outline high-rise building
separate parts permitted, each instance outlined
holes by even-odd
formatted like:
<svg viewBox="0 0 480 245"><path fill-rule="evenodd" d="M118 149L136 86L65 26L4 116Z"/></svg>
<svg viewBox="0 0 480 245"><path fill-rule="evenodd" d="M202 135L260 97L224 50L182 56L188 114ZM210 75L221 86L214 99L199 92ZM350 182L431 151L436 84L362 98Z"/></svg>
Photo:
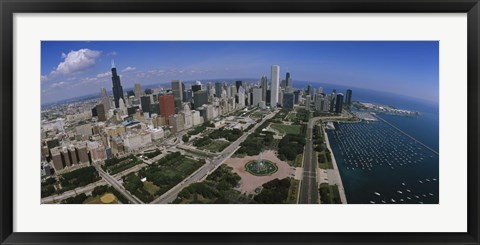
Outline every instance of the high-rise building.
<svg viewBox="0 0 480 245"><path fill-rule="evenodd" d="M254 106L258 106L258 105L262 100L262 95L263 89L261 88L256 87L252 88L252 105Z"/></svg>
<svg viewBox="0 0 480 245"><path fill-rule="evenodd" d="M115 108L119 108L120 103L119 101L121 98L124 102L125 104L124 93L123 88L120 81L120 77L118 76L116 68L113 59L112 61L112 66L111 70L112 74L112 81L113 85L112 90L114 98Z"/></svg>
<svg viewBox="0 0 480 245"><path fill-rule="evenodd" d="M238 108L242 108L245 107L245 89L242 87L240 87L238 93Z"/></svg>
<svg viewBox="0 0 480 245"><path fill-rule="evenodd" d="M188 103L192 102L193 96L193 94L192 89L186 89L184 92L183 98L184 102L190 102Z"/></svg>
<svg viewBox="0 0 480 245"><path fill-rule="evenodd" d="M105 111L107 111L111 108L110 104L110 100L107 94L106 88L102 87L101 90L101 104L103 104Z"/></svg>
<svg viewBox="0 0 480 245"><path fill-rule="evenodd" d="M310 83L307 87L307 89L306 94L310 94L312 89L312 87Z"/></svg>
<svg viewBox="0 0 480 245"><path fill-rule="evenodd" d="M340 93L336 96L335 113L342 113L343 101L343 97L344 97L342 93Z"/></svg>
<svg viewBox="0 0 480 245"><path fill-rule="evenodd" d="M301 91L297 90L293 92L294 94L295 99L294 97L294 103L297 104L299 103L300 93L300 92Z"/></svg>
<svg viewBox="0 0 480 245"><path fill-rule="evenodd" d="M331 113L335 112L335 107L336 109L335 105L336 95L336 90L333 90L333 91L330 96L330 111Z"/></svg>
<svg viewBox="0 0 480 245"><path fill-rule="evenodd" d="M96 108L97 115L98 119L98 121L106 121L106 113L105 108L103 104L97 104L95 108Z"/></svg>
<svg viewBox="0 0 480 245"><path fill-rule="evenodd" d="M308 94L307 96L306 94L305 108L306 110L310 110L311 98L312 97Z"/></svg>
<svg viewBox="0 0 480 245"><path fill-rule="evenodd" d="M286 80L285 78L286 83L286 87L289 88L293 87L292 86L292 80L290 76L290 74L288 71L286 74Z"/></svg>
<svg viewBox="0 0 480 245"><path fill-rule="evenodd" d="M262 101L265 101L266 103L266 95L268 87L268 83L267 76L265 75L263 75L261 79L262 96Z"/></svg>
<svg viewBox="0 0 480 245"><path fill-rule="evenodd" d="M138 83L135 83L134 86L134 92L135 98L139 99L143 94L141 87L142 86Z"/></svg>
<svg viewBox="0 0 480 245"><path fill-rule="evenodd" d="M208 104L208 95L207 91L203 90L201 90L194 93L194 107L195 109L202 106L202 105L207 104Z"/></svg>
<svg viewBox="0 0 480 245"><path fill-rule="evenodd" d="M174 103L176 112L180 111L182 106L183 96L183 83L179 80L172 80L171 85L174 98Z"/></svg>
<svg viewBox="0 0 480 245"><path fill-rule="evenodd" d="M191 86L193 87L191 88L193 93L198 91L202 89L202 85L200 84L196 84Z"/></svg>
<svg viewBox="0 0 480 245"><path fill-rule="evenodd" d="M160 104L158 102L150 104L149 109L149 113L150 111L149 115L152 116L150 115L155 114L159 115L160 113Z"/></svg>
<svg viewBox="0 0 480 245"><path fill-rule="evenodd" d="M276 107L278 102L279 90L279 77L280 69L278 65L272 65L271 70L271 99L270 103L272 107Z"/></svg>
<svg viewBox="0 0 480 245"><path fill-rule="evenodd" d="M292 109L294 106L294 94L292 93L284 93L283 96L283 105L282 103L283 108L287 108Z"/></svg>
<svg viewBox="0 0 480 245"><path fill-rule="evenodd" d="M142 96L140 97L142 110L145 114L145 112L150 112L150 107L151 101L150 96L145 95L147 96Z"/></svg>
<svg viewBox="0 0 480 245"><path fill-rule="evenodd" d="M166 121L168 121L169 116L175 114L174 97L175 96L171 94L167 94L159 97L160 111L160 115L166 119ZM168 123L168 122L165 123L169 124Z"/></svg>
<svg viewBox="0 0 480 245"><path fill-rule="evenodd" d="M220 98L222 94L222 83L220 82L216 82L215 85L215 97Z"/></svg>
<svg viewBox="0 0 480 245"><path fill-rule="evenodd" d="M351 89L347 89L346 92L345 101L345 105L349 107L351 106L351 105L352 90Z"/></svg>
<svg viewBox="0 0 480 245"><path fill-rule="evenodd" d="M310 110L310 104L312 103L311 101L311 97L308 93L306 97L305 95L306 100L305 98L305 108L307 111Z"/></svg>
<svg viewBox="0 0 480 245"><path fill-rule="evenodd" d="M242 87L242 81L236 81L235 84L237 90L237 94L238 92L240 87Z"/></svg>

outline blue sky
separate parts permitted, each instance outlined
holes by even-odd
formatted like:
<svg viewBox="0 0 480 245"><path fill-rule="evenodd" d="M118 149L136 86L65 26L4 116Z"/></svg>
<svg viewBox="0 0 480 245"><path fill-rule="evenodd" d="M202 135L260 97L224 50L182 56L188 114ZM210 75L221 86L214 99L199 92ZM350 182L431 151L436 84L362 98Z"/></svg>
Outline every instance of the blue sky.
<svg viewBox="0 0 480 245"><path fill-rule="evenodd" d="M111 90L111 60L114 59L124 89L131 87L137 82L145 85L169 82L174 79L187 80L199 80L206 83L209 79L261 78L264 73L270 78L270 66L276 64L280 66L281 77L285 77L285 72L290 71L295 87L295 80L311 82L314 87L316 83L328 83L383 91L438 102L439 90L439 52L438 42L414 41L388 42L380 41L345 42L303 41L149 41L43 41L41 49L41 82L42 104L99 92L101 87Z"/></svg>

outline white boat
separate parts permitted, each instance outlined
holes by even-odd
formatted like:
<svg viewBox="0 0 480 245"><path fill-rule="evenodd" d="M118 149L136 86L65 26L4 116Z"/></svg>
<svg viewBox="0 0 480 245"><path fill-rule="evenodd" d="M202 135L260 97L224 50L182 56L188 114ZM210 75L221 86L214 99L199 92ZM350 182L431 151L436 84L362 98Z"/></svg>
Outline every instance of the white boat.
<svg viewBox="0 0 480 245"><path fill-rule="evenodd" d="M403 192L399 190L398 189L397 193L402 194L403 194Z"/></svg>
<svg viewBox="0 0 480 245"><path fill-rule="evenodd" d="M396 202L395 199L392 198L391 200L394 204Z"/></svg>
<svg viewBox="0 0 480 245"><path fill-rule="evenodd" d="M375 202L374 201L370 201L371 204L375 204Z"/></svg>
<svg viewBox="0 0 480 245"><path fill-rule="evenodd" d="M375 195L380 196L381 196L381 194L377 192L374 192Z"/></svg>

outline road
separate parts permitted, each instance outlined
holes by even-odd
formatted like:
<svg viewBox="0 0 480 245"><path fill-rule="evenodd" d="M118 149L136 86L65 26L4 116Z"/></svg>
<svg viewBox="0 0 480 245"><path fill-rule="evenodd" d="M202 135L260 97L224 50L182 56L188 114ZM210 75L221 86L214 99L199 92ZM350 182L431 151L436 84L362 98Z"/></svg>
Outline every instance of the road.
<svg viewBox="0 0 480 245"><path fill-rule="evenodd" d="M313 127L320 118L321 117L316 117L309 120L307 127L306 138L306 143L304 155L303 171L303 175L300 186L300 190L298 203L303 204L318 204L319 202L318 186L317 181L317 160L315 152L313 149L312 137L313 131Z"/></svg>
<svg viewBox="0 0 480 245"><path fill-rule="evenodd" d="M73 190L67 191L58 195L54 195L42 198L40 203L55 203L68 198L71 197L78 195L78 194L92 192L95 187L105 185L106 183L104 179L98 181L82 187L79 187Z"/></svg>
<svg viewBox="0 0 480 245"><path fill-rule="evenodd" d="M248 136L252 132L267 120L273 117L277 112L274 112L269 115L264 117L261 122L256 124L252 129L245 133L235 141L233 142L227 147L217 156L213 158L195 172L186 178L180 183L153 201L152 204L165 204L173 202L182 189L190 184L198 182L202 180L216 169L237 150L240 145Z"/></svg>
<svg viewBox="0 0 480 245"><path fill-rule="evenodd" d="M106 173L99 165L95 165L95 167L98 172L102 178L106 181L114 188L118 191L126 198L132 203L137 204L139 204L144 203L136 197L132 195L127 191L124 188L122 184L118 182L115 178Z"/></svg>

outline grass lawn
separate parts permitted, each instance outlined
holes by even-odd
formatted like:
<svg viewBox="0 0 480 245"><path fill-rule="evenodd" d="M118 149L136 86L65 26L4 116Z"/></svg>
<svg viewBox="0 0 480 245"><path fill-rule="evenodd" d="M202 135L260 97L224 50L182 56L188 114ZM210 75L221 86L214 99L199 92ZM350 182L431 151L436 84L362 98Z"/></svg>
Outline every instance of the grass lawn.
<svg viewBox="0 0 480 245"><path fill-rule="evenodd" d="M333 165L332 161L327 160L330 159L326 157L326 155L325 151L322 151L317 153L318 159L318 167L322 169L333 169Z"/></svg>
<svg viewBox="0 0 480 245"><path fill-rule="evenodd" d="M339 193L338 186L336 185L330 185L327 183L322 183L320 186L319 192L322 205L323 204L341 204L340 194Z"/></svg>
<svg viewBox="0 0 480 245"><path fill-rule="evenodd" d="M192 166L197 162L194 160L189 158L185 158L179 164L175 166L175 170L182 173L189 172L192 168Z"/></svg>
<svg viewBox="0 0 480 245"><path fill-rule="evenodd" d="M230 142L228 142L220 140L214 140L209 144L201 147L198 149L207 150L211 152L220 152L224 150L229 144L230 146Z"/></svg>
<svg viewBox="0 0 480 245"><path fill-rule="evenodd" d="M303 153L299 154L296 157L295 161L293 162L293 166L296 167L301 167L303 162Z"/></svg>
<svg viewBox="0 0 480 245"><path fill-rule="evenodd" d="M273 123L269 126L276 130L285 135L286 134L300 134L301 130L301 125L287 125L275 123Z"/></svg>
<svg viewBox="0 0 480 245"><path fill-rule="evenodd" d="M151 182L147 181L146 181L142 184L144 184L143 188L149 193L153 196L157 193L156 192L161 188L157 186Z"/></svg>
<svg viewBox="0 0 480 245"><path fill-rule="evenodd" d="M290 178L290 185L291 183L288 193L287 203L290 204L295 204L297 203L297 199L299 186L299 180L293 179L295 178Z"/></svg>

